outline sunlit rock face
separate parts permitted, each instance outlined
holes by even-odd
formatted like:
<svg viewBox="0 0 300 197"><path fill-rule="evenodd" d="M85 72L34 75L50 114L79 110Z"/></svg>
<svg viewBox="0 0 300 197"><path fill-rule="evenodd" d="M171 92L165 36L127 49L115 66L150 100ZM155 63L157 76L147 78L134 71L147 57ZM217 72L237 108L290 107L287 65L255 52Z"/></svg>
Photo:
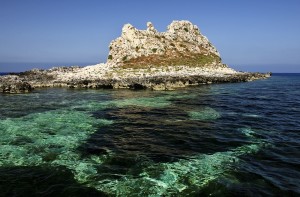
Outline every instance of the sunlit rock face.
<svg viewBox="0 0 300 197"><path fill-rule="evenodd" d="M216 48L212 45L206 37L201 34L198 27L190 22L182 20L184 21L173 21L168 27L166 32L158 32L154 27L152 23L148 21L146 30L139 30L129 24L125 24L122 30L121 37L118 38L112 41L109 47L110 51L108 57L108 63L115 65L129 67L133 65L182 65L207 66L218 65L222 67L220 55Z"/></svg>

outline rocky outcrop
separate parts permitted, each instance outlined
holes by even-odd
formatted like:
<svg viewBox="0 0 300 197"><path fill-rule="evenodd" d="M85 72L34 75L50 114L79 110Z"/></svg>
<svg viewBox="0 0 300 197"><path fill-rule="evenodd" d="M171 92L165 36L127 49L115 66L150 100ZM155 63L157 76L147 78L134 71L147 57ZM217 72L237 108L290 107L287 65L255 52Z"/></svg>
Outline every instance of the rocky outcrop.
<svg viewBox="0 0 300 197"><path fill-rule="evenodd" d="M188 21L173 21L168 27L166 32L158 32L154 27L152 23L148 21L146 30L139 30L129 24L124 25L121 36L118 38L112 41L109 47L108 63L115 65L126 67L141 67L150 65L154 66L177 65L204 66L222 66L220 55L216 48L210 43L206 37L201 34L197 26Z"/></svg>
<svg viewBox="0 0 300 197"><path fill-rule="evenodd" d="M117 89L121 88L138 89L165 90L172 90L181 87L215 83L243 82L266 78L270 77L270 74L237 72L221 62L220 54L207 38L201 34L197 26L188 21L173 21L168 27L167 32L158 32L154 27L152 23L148 22L146 30L139 30L128 24L124 25L121 36L111 42L107 63L83 67L74 66L72 67L57 67L47 70L35 69L17 74L4 76L0 76L0 93L23 93L32 91L34 88L47 87L91 88L113 88Z"/></svg>
<svg viewBox="0 0 300 197"><path fill-rule="evenodd" d="M17 76L13 75L7 75L9 76L4 76L0 77L0 93L24 93L31 92L33 89L31 85L27 82Z"/></svg>
<svg viewBox="0 0 300 197"><path fill-rule="evenodd" d="M231 74L219 76L217 75L209 75L211 76L203 75L179 76L156 76L146 77L118 78L114 78L94 80L73 80L66 85L71 88L87 88L110 89L133 89L137 90L139 89L162 90L173 90L177 88L181 88L191 86L207 84L218 83L229 83L246 82L255 80L260 79L265 79L270 77L271 73L262 74L264 73L239 73L235 74Z"/></svg>

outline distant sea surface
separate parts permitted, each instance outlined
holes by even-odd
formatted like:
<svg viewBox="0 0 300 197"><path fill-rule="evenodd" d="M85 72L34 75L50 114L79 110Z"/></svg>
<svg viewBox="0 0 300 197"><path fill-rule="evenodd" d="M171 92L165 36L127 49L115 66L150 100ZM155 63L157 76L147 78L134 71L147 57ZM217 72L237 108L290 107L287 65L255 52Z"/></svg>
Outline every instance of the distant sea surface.
<svg viewBox="0 0 300 197"><path fill-rule="evenodd" d="M0 72L0 76L7 75L9 73L4 72Z"/></svg>
<svg viewBox="0 0 300 197"><path fill-rule="evenodd" d="M1 196L159 196L300 196L300 74L275 74L269 79L243 83L214 84L169 91L91 90L76 90L60 88L36 89L33 93L16 95L0 94L0 186Z"/></svg>
<svg viewBox="0 0 300 197"><path fill-rule="evenodd" d="M100 62L93 62L75 63L63 63L59 62L41 63L33 62L35 63L10 63L0 62L0 71L3 71L1 73L6 72L22 72L36 68L43 69L48 69L53 67L64 66L83 66L94 65Z"/></svg>

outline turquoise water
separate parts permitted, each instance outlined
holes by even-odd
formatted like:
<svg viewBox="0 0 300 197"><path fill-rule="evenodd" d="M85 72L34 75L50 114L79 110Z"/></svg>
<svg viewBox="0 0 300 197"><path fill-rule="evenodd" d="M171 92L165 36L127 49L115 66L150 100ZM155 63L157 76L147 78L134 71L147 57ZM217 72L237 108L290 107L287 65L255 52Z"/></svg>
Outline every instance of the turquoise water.
<svg viewBox="0 0 300 197"><path fill-rule="evenodd" d="M300 151L300 75L278 74L269 79L246 83L230 84L215 84L170 91L88 90L52 89L37 89L32 94L12 95L0 95L0 190L3 196L88 196L242 196L262 195L267 196L300 196Z"/></svg>

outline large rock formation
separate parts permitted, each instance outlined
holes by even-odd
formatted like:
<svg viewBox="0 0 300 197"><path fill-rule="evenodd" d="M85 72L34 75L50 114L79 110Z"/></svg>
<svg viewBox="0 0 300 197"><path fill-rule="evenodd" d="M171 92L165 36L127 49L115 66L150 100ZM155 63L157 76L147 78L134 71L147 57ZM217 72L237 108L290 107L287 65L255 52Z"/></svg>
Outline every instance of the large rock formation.
<svg viewBox="0 0 300 197"><path fill-rule="evenodd" d="M13 75L0 77L0 92L5 93L20 93L29 92L35 88L46 87L92 88L120 88L143 89L148 88L154 90L170 90L181 87L204 84L238 82L250 81L270 77L270 74L250 73L237 72L221 62L220 54L207 38L201 34L197 26L188 21L174 21L168 27L167 32L158 32L149 21L146 30L138 30L128 23L123 27L121 36L111 42L107 63L83 67L57 67L47 70L36 69Z"/></svg>
<svg viewBox="0 0 300 197"><path fill-rule="evenodd" d="M33 88L32 87L29 83L25 81L21 78L18 76L12 75L8 75L10 76L4 76L0 77L0 93L26 93L32 91Z"/></svg>
<svg viewBox="0 0 300 197"><path fill-rule="evenodd" d="M121 36L118 38L112 41L109 47L108 63L109 63L127 68L130 67L141 67L149 65L161 66L166 65L177 65L200 66L221 66L221 60L220 55L216 48L210 43L206 37L201 34L197 26L188 21L173 21L168 27L166 32L158 32L154 27L152 23L148 21L146 30L139 30L129 24L124 25Z"/></svg>

